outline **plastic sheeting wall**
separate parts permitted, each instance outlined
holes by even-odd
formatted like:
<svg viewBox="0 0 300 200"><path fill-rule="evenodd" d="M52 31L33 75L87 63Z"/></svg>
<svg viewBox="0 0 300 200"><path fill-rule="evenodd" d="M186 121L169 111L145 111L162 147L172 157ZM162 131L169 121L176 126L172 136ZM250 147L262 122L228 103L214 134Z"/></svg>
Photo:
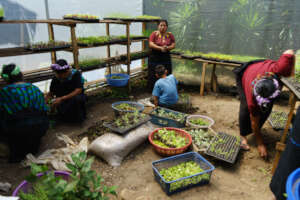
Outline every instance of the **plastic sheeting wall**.
<svg viewBox="0 0 300 200"><path fill-rule="evenodd" d="M174 33L177 43L177 47L187 50L209 52L219 52L229 54L235 54L259 56L264 56L270 58L277 58L286 49L300 49L300 38L298 34L300 30L300 1L298 0L238 0L146 0L144 3L144 14L158 15L169 20L169 30Z"/></svg>
<svg viewBox="0 0 300 200"><path fill-rule="evenodd" d="M48 0L50 18L61 19L64 14L73 13L86 13L99 16L101 18L113 13L125 13L134 16L142 15L142 0L132 0L128 1L120 0L87 0L83 1L77 0ZM48 30L46 24L0 24L0 48L23 46L30 42L48 41ZM45 0L0 0L0 2L4 8L6 17L7 20L38 19L46 19ZM0 65L8 63L14 62L21 66L22 70L26 70L35 68L48 66L51 62L50 53L46 53L42 54L38 54L22 56L0 58ZM76 27L77 37L82 36L105 35L105 24L81 24ZM79 59L87 57L93 57L98 58L106 56L106 47L79 50L81 51ZM59 26L54 26L55 41L56 40L70 41L70 28ZM110 35L122 35L126 34L126 26L122 25L110 25ZM131 24L131 34L141 35L141 24L137 23ZM66 58L69 62L73 62L73 57L71 53L65 52L57 52L57 58ZM117 46L115 45L111 47L112 56L116 53L117 49L119 54L127 52L125 46ZM131 52L141 50L141 45L137 43L133 43L131 47ZM97 76L103 75L103 72L99 72ZM100 77L93 77L88 81L95 79Z"/></svg>

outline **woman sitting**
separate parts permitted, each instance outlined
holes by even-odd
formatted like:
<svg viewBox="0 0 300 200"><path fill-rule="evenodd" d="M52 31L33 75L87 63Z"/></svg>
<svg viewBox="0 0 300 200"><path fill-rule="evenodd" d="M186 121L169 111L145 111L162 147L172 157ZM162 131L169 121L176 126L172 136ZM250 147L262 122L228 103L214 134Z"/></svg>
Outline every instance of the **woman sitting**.
<svg viewBox="0 0 300 200"><path fill-rule="evenodd" d="M173 73L172 72L172 67L171 58L169 53L171 50L175 48L175 39L172 33L168 32L167 33L168 24L167 20L161 20L158 24L158 30L153 32L150 36L149 41L149 48L151 49L151 53L148 60L148 90L151 92L157 79L157 78L155 74L155 67L158 65L164 65L168 72L168 75Z"/></svg>
<svg viewBox="0 0 300 200"><path fill-rule="evenodd" d="M55 73L55 77L51 80L50 91L45 98L47 102L52 98L53 98L51 105L52 108L56 108L58 112L58 116L62 121L69 122L80 123L84 121L86 117L86 111L85 106L86 98L84 94L84 80L82 76L80 71L71 68L65 60L61 59L56 62L57 63L50 66Z"/></svg>
<svg viewBox="0 0 300 200"><path fill-rule="evenodd" d="M23 80L23 75L21 72L19 67L14 64L7 65L4 65L2 69L1 76L6 82L8 85L4 86L0 91L0 139L8 144L10 149L10 155L9 162L19 162L25 157L27 153L37 153L38 151L41 138L46 132L49 126L47 114L48 109L45 103L43 93L35 86L30 83L25 83Z"/></svg>

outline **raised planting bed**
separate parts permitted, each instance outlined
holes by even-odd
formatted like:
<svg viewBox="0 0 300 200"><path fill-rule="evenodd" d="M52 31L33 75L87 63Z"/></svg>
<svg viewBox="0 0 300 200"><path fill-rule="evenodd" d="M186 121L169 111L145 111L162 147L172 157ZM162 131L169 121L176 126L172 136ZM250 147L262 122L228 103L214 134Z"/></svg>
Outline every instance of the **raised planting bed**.
<svg viewBox="0 0 300 200"><path fill-rule="evenodd" d="M186 120L187 116L187 114L186 114L169 109L161 107L157 107L150 113L151 117L152 117L151 122L157 125L165 127L175 127L180 128L185 127Z"/></svg>
<svg viewBox="0 0 300 200"><path fill-rule="evenodd" d="M193 148L195 152L204 153L208 148L212 142L216 134L212 129L208 128L209 129L193 128L184 128L184 130L190 134L192 138L192 140Z"/></svg>
<svg viewBox="0 0 300 200"><path fill-rule="evenodd" d="M194 152L190 152L155 161L152 164L153 173L156 181L160 184L164 192L168 195L170 195L187 189L196 186L204 185L209 183L212 172L215 168L215 167L200 155Z"/></svg>
<svg viewBox="0 0 300 200"><path fill-rule="evenodd" d="M150 143L152 144L156 152L164 156L169 156L178 154L182 153L187 150L187 148L191 145L192 141L192 139L190 135L185 131L181 129L171 127L168 127L164 128L160 128L155 130L151 133L150 133L148 138Z"/></svg>
<svg viewBox="0 0 300 200"><path fill-rule="evenodd" d="M232 164L235 162L237 156L240 149L240 147L241 141L239 136L235 136L220 132L214 137L214 139L211 143L208 149L205 153L208 155L223 161L228 162Z"/></svg>
<svg viewBox="0 0 300 200"><path fill-rule="evenodd" d="M285 127L288 117L286 113L285 112L273 111L272 111L268 119L268 120L270 124L274 130L283 130Z"/></svg>
<svg viewBox="0 0 300 200"><path fill-rule="evenodd" d="M141 22L145 21L145 22L149 21L147 22L153 21L157 21L161 19L161 17L157 16L143 15L134 17L122 14L114 14L116 15L111 15L107 17L103 18L106 20L119 20L126 21Z"/></svg>
<svg viewBox="0 0 300 200"><path fill-rule="evenodd" d="M120 101L112 104L112 108L114 109L115 113L116 116L129 112L142 112L144 109L144 105L136 102L128 101Z"/></svg>
<svg viewBox="0 0 300 200"><path fill-rule="evenodd" d="M78 46L83 47L88 47L105 45L112 44L119 44L127 42L127 36L126 36L122 35L124 36L96 36L82 37L78 37L77 40ZM134 35L130 36L131 41L132 40L135 40L148 39L144 36L139 36Z"/></svg>
<svg viewBox="0 0 300 200"><path fill-rule="evenodd" d="M67 14L63 16L63 19L79 20L81 21L88 22L99 22L99 17L94 15L84 14Z"/></svg>
<svg viewBox="0 0 300 200"><path fill-rule="evenodd" d="M143 58L148 57L150 53L149 51L141 51L143 52L139 52L131 53L130 55L130 59L133 60L137 60ZM118 60L123 61L127 61L127 55L121 55Z"/></svg>
<svg viewBox="0 0 300 200"><path fill-rule="evenodd" d="M186 119L188 125L192 127L199 128L209 128L214 124L214 120L211 118L207 116L201 115L191 115L187 117L187 121Z"/></svg>
<svg viewBox="0 0 300 200"><path fill-rule="evenodd" d="M107 61L105 59L101 59L91 58L92 59L87 59L79 61L79 68L83 71L87 71L95 69L102 68L106 67Z"/></svg>
<svg viewBox="0 0 300 200"><path fill-rule="evenodd" d="M61 50L66 49L71 47L71 46L70 42L58 41L50 41L48 42L39 42L31 44L29 44L24 47L26 50L37 51L44 51L57 50Z"/></svg>
<svg viewBox="0 0 300 200"><path fill-rule="evenodd" d="M117 133L124 134L133 129L145 123L151 119L152 118L148 115L142 113L136 112L132 112L134 113L127 113L122 115L118 117L114 120L110 122L104 123L103 125L108 128Z"/></svg>

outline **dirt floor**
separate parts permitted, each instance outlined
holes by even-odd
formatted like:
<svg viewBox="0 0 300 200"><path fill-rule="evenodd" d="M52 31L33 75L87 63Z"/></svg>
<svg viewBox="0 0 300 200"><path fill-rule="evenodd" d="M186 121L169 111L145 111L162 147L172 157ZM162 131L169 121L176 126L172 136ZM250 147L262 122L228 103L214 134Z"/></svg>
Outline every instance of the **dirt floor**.
<svg viewBox="0 0 300 200"><path fill-rule="evenodd" d="M237 162L232 166L222 162L209 159L216 168L212 175L209 185L194 188L169 196L165 194L158 183L154 179L151 164L153 161L163 158L155 153L148 141L145 142L127 156L120 167L111 167L100 158L96 158L92 167L103 176L107 185L114 185L118 186L119 199L133 200L137 199L160 200L166 200L170 199L179 200L197 200L201 199L218 200L222 199L225 200L241 199L246 200L260 200L271 199L271 193L269 190L269 184L271 177L270 173L275 153L275 142L279 140L280 132L274 131L268 123L265 123L263 130L269 152L269 160L265 161L260 158L256 149L253 136L249 137L251 146L251 150L246 152L241 151L238 156ZM206 115L212 117L215 121L214 130L229 133L234 135L238 135L238 120L239 100L233 95L221 93L216 94L211 93L201 97L198 92L190 92L193 105L199 108L196 113ZM81 133L86 132L88 128L96 122L108 117L112 119L113 113L111 106L112 100L98 100L89 104L88 111L88 119L81 125L73 126L75 125L56 124L47 134L43 139L42 145L40 150L41 152L47 149L60 147L64 145L57 141L55 134L62 133L77 139ZM12 184L14 189L24 178L30 169L24 168L19 164L8 164L4 159L0 159L0 182L8 182ZM285 100L279 104L276 104L273 109L288 112L287 100ZM151 94L134 97L135 99L147 97Z"/></svg>

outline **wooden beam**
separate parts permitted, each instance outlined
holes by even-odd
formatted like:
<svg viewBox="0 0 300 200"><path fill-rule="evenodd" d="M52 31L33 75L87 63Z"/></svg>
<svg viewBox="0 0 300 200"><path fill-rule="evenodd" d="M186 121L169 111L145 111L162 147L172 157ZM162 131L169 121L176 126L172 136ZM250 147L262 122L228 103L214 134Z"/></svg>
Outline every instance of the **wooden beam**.
<svg viewBox="0 0 300 200"><path fill-rule="evenodd" d="M142 24L142 33L145 33L146 29L146 24L144 21ZM143 40L142 43L142 51L145 51L146 45L146 41ZM145 59L142 59L142 63L141 63L143 67L145 64Z"/></svg>
<svg viewBox="0 0 300 200"><path fill-rule="evenodd" d="M130 23L128 23L126 24L126 28L127 44L127 74L130 74L130 62L131 64L130 49L131 42L130 33Z"/></svg>
<svg viewBox="0 0 300 200"><path fill-rule="evenodd" d="M294 94L294 93L291 92L290 97L291 101L290 110L284 131L282 137L281 135L280 143L284 144L285 142L286 144L286 139L288 131L289 128L291 123L294 112L296 102L296 98ZM271 172L273 175L277 167L280 157L281 153L280 151L276 151L275 158L273 163L273 167Z"/></svg>
<svg viewBox="0 0 300 200"><path fill-rule="evenodd" d="M75 23L75 25L70 27L71 29L71 38L72 42L73 58L74 66L76 69L80 69L79 68L78 62L79 63L78 59L79 53L77 44L76 31L75 29L76 25Z"/></svg>
<svg viewBox="0 0 300 200"><path fill-rule="evenodd" d="M284 151L284 150L286 146L286 144L279 142L277 142L276 145L276 150L281 151L281 152Z"/></svg>
<svg viewBox="0 0 300 200"><path fill-rule="evenodd" d="M53 24L48 24L48 26L49 40L55 41L53 40L55 40L54 35ZM56 51L51 51L51 60L52 64L56 63L57 58L56 55Z"/></svg>
<svg viewBox="0 0 300 200"><path fill-rule="evenodd" d="M216 64L213 64L213 67L211 75L211 87L213 91L213 92L217 92L217 87L218 85L217 80L217 76L215 70L216 72Z"/></svg>
<svg viewBox="0 0 300 200"><path fill-rule="evenodd" d="M200 96L203 96L204 94L205 81L206 69L206 68L208 64L207 62L204 62L202 66L201 82L200 89Z"/></svg>
<svg viewBox="0 0 300 200"><path fill-rule="evenodd" d="M110 24L108 23L106 23L106 36L110 36ZM111 56L110 45L107 45L107 57L110 58ZM109 73L110 75L111 73L111 67L110 66L108 67Z"/></svg>

